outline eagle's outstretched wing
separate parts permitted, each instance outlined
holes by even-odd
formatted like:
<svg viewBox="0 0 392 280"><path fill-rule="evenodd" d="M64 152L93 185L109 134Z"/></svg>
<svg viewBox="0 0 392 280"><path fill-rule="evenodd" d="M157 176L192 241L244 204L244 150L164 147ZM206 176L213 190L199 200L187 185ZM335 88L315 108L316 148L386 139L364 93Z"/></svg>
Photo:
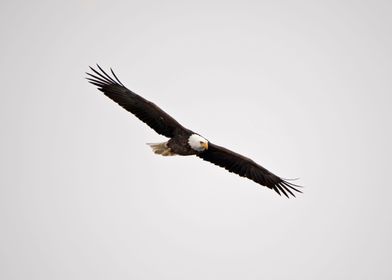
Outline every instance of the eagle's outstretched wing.
<svg viewBox="0 0 392 280"><path fill-rule="evenodd" d="M132 113L142 121L148 125L158 133L170 138L173 137L176 130L184 130L186 129L173 118L153 103L147 100L128 89L121 83L112 70L113 77L110 76L98 65L100 72L91 67L90 68L95 74L85 73L91 77L86 78L90 83L97 86L99 90L103 92L108 97L128 111Z"/></svg>
<svg viewBox="0 0 392 280"><path fill-rule="evenodd" d="M294 193L291 191L302 192L296 188L300 187L285 180L277 176L248 158L227 149L211 143L209 141L208 149L196 155L204 160L205 160L224 168L229 171L250 179L262 185L274 190L280 195L282 193L289 198L289 194L295 197Z"/></svg>

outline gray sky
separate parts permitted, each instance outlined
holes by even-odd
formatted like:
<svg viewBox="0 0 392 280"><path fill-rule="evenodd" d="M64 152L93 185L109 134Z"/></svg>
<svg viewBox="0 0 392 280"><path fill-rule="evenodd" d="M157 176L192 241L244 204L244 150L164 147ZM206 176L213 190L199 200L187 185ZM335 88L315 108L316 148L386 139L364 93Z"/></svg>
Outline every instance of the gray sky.
<svg viewBox="0 0 392 280"><path fill-rule="evenodd" d="M391 150L392 38L391 1L142 1L107 2L86 0L82 1L3 1L0 5L0 54L1 84L0 123L2 130L0 141L0 279L391 279L392 235L390 166ZM298 183L304 185L304 194L289 200L269 190L197 158L159 157L152 153L145 142L158 142L164 139L106 97L83 79L89 66L97 62L105 68L112 67L126 86L160 106L185 126L201 134L211 141L248 156L278 175L287 178L301 177Z"/></svg>

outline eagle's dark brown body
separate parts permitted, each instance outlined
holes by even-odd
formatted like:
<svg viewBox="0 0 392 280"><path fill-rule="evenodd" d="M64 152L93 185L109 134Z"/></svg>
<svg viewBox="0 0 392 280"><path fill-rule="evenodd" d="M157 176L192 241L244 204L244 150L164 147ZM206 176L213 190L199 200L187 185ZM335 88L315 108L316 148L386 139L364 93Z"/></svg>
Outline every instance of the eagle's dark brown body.
<svg viewBox="0 0 392 280"><path fill-rule="evenodd" d="M171 151L177 155L181 155L183 156L190 155L194 155L198 153L189 146L188 141L188 140L191 135L195 133L189 131L189 132L181 133L172 138L167 142L167 146L171 149Z"/></svg>

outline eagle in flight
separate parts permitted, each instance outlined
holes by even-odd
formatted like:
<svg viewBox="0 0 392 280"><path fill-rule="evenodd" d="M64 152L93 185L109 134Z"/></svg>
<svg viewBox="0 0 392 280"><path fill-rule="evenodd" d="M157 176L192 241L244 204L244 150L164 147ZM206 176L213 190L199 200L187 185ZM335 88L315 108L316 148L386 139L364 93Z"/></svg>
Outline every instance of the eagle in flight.
<svg viewBox="0 0 392 280"><path fill-rule="evenodd" d="M272 173L252 160L244 156L210 142L199 134L192 131L184 127L172 117L153 103L147 100L125 87L120 81L111 68L112 76L108 75L98 64L97 66L99 70L90 67L92 73L85 73L88 75L87 80L94 85L108 97L141 120L149 126L159 134L171 138L167 141L162 143L149 144L154 153L164 156L180 155L182 156L195 155L203 160L208 161L240 176L245 177L259 184L275 190L280 196L282 192L288 198L290 194L295 197L294 192L301 192L298 188L300 187Z"/></svg>

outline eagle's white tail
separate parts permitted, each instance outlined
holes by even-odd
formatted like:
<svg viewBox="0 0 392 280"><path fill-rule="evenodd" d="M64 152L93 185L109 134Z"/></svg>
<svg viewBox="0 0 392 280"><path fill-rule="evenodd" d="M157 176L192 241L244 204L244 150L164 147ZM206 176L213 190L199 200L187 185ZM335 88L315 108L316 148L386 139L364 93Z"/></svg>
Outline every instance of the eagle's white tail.
<svg viewBox="0 0 392 280"><path fill-rule="evenodd" d="M176 155L176 154L172 152L170 148L167 146L167 142L162 142L164 143L147 143L152 149L155 154L158 154L164 156L171 156Z"/></svg>

